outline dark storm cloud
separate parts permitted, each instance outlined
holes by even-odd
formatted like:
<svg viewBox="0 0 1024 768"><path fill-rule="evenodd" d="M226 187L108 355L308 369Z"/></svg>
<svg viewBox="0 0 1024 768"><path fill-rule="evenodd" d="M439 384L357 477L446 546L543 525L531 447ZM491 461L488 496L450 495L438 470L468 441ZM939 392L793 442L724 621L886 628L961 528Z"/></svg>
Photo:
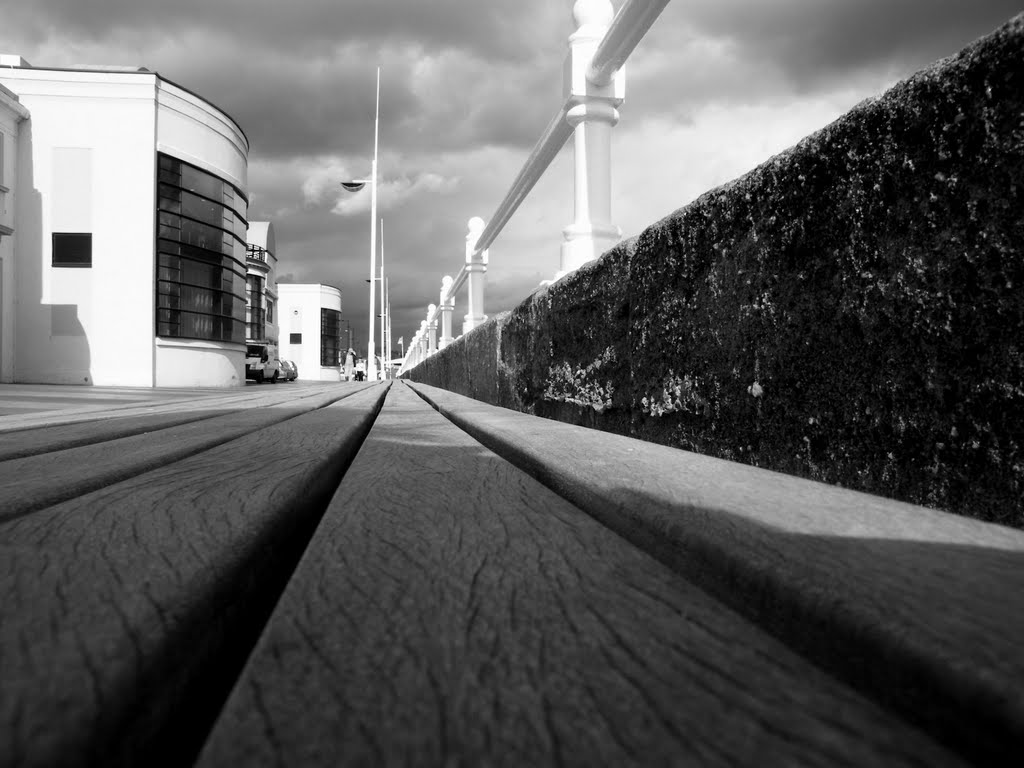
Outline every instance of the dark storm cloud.
<svg viewBox="0 0 1024 768"><path fill-rule="evenodd" d="M404 183L406 192L382 204L396 335L409 341L429 302L436 302L441 276L457 272L463 259L466 219L491 214L559 104L566 38L572 31L572 0L58 0L0 0L0 53L20 53L35 65L61 67L77 63L143 65L213 102L238 121L250 139L249 173L252 219L274 221L281 272L300 282L324 282L341 287L345 317L366 345L369 217L364 211L338 210L339 179L367 173L372 148L375 68L381 66L381 184ZM686 201L673 198L652 204L651 189L684 178L699 190L750 168L727 160L767 131L735 115L769 115L792 128L794 141L821 126L797 115L839 116L806 106L841 92L837 109L875 93L874 89L954 52L1018 13L1020 5L1006 0L674 0L627 64L627 95L612 154L653 168L628 175L617 158L616 177L636 177L628 203L654 217ZM513 306L557 270L561 228L571 220L571 165L547 173L492 249L486 310L491 314ZM711 124L726 136L715 145L723 160L677 168L687 152L710 155L707 148L663 145L665 132L697 142ZM441 178L438 184L418 183L432 173ZM458 307L454 326L459 329L466 308Z"/></svg>
<svg viewBox="0 0 1024 768"><path fill-rule="evenodd" d="M255 152L271 157L353 151L365 147L373 111L375 66L382 66L381 115L394 143L442 149L480 142L527 147L549 118L560 89L557 74L571 22L570 9L537 0L472 3L461 0L434 0L430 2L305 0L286 3L231 0L180 0L173 4L127 0L39 0L30 4L0 1L6 29L15 30L19 44L7 52L21 52L36 65L113 64L144 66L214 102L243 126ZM118 51L104 60L40 61L33 54L43 45L58 49L65 38L78 47ZM429 78L421 78L424 63L429 64Z"/></svg>
<svg viewBox="0 0 1024 768"><path fill-rule="evenodd" d="M247 41L254 56L267 49L315 57L350 41L379 44L411 42L429 51L453 47L473 51L484 57L523 57L537 51L546 52L558 36L555 25L538 26L537 21L552 19L552 4L541 0L489 0L480 3L461 0L294 0L287 2L264 0L136 0L34 0L30 3L5 1L1 6L6 22L41 41L54 34L100 41L127 29L138 35L176 37L199 28L221 39ZM553 14L565 16L569 10L558 8Z"/></svg>
<svg viewBox="0 0 1024 768"><path fill-rule="evenodd" d="M851 70L883 66L918 68L955 52L974 39L984 35L1022 10L1019 0L775 0L771 2L750 2L746 0L689 0L683 14L700 33L733 41L752 62L772 63L802 84L831 79Z"/></svg>

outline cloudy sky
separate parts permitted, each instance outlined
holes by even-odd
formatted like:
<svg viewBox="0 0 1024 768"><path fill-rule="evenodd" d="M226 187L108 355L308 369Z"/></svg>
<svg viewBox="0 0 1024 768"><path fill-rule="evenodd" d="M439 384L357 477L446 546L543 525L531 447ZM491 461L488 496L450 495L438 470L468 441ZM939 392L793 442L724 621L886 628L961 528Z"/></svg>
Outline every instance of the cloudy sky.
<svg viewBox="0 0 1024 768"><path fill-rule="evenodd" d="M369 284L369 193L344 194L338 181L368 175L372 155L375 71L382 67L379 200L385 262L392 298L394 338L410 338L431 302L436 302L443 274L455 274L462 264L467 220L474 215L489 219L560 104L561 66L574 24L569 0L26 0L0 0L0 52L20 54L35 66L67 67L84 64L144 66L214 102L239 122L249 137L250 219L274 222L282 278L339 285L357 346L365 350ZM987 33L1024 9L1020 0L672 0L627 64L627 96L613 138L613 217L627 238L697 196L743 173L843 114L847 109ZM487 312L510 308L558 270L561 231L572 219L572 152L568 145L490 249ZM466 310L463 295L456 309L457 329Z"/></svg>

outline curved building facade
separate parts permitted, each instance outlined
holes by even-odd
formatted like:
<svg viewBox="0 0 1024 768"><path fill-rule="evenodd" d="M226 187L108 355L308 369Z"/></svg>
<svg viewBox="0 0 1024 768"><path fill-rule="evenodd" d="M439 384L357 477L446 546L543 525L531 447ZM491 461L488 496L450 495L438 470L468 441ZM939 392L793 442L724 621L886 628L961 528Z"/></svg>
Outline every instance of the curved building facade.
<svg viewBox="0 0 1024 768"><path fill-rule="evenodd" d="M33 67L19 59L19 65L0 67L0 83L16 95L30 116L22 124L17 143L17 236L13 259L17 302L14 313L13 381L133 386L236 386L244 384L248 141L239 126L224 112L197 95L149 71L123 68L53 69Z"/></svg>
<svg viewBox="0 0 1024 768"><path fill-rule="evenodd" d="M298 284L280 283L278 287L280 311L280 357L295 362L298 367L300 380L339 381L344 360L343 354L341 321L342 303L340 290L333 286L321 284Z"/></svg>

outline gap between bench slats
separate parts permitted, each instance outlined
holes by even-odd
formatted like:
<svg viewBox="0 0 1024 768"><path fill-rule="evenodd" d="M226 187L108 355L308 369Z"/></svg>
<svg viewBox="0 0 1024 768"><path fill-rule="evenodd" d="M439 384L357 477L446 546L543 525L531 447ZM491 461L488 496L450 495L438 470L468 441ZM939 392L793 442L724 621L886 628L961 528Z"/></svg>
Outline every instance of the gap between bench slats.
<svg viewBox="0 0 1024 768"><path fill-rule="evenodd" d="M960 762L926 737L823 673L775 640L457 429L402 385L396 383L359 454L347 472L201 754L199 766L493 765L847 765L946 765Z"/></svg>
<svg viewBox="0 0 1024 768"><path fill-rule="evenodd" d="M279 398L224 415L199 420L161 430L53 452L0 462L0 522L14 518L78 496L187 457L337 401L359 390L340 390L336 388L301 398ZM278 447L271 444L254 446L254 454L274 453Z"/></svg>
<svg viewBox="0 0 1024 768"><path fill-rule="evenodd" d="M0 526L0 657L4 664L0 700L0 764L5 766L122 765L183 765L190 762L338 482L369 428L387 388L373 387L327 407L266 428L181 461Z"/></svg>
<svg viewBox="0 0 1024 768"><path fill-rule="evenodd" d="M132 436L253 408L261 408L288 401L299 401L322 394L324 390L323 386L314 388L289 389L279 388L258 394L246 390L231 397L206 398L151 407L130 409L123 411L104 411L93 414L92 420L63 422L35 426L13 431L0 432L0 461L9 460ZM348 393L360 389L368 385L352 385ZM6 420L0 416L0 426Z"/></svg>

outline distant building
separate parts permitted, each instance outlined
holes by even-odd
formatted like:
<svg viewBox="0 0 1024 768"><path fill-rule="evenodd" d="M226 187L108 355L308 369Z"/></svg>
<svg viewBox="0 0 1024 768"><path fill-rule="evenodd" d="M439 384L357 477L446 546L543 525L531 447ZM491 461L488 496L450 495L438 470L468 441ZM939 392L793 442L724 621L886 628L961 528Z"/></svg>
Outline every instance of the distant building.
<svg viewBox="0 0 1024 768"><path fill-rule="evenodd" d="M140 386L237 386L243 384L246 326L247 138L231 117L201 97L145 69L90 67L57 70L31 66L18 56L0 55L0 84L18 97L13 112L28 111L17 132L11 130L11 97L0 96L0 130L3 135L5 175L14 167L15 181L2 186L16 191L13 224L3 221L0 257L3 261L2 312L2 374L8 381Z"/></svg>
<svg viewBox="0 0 1024 768"><path fill-rule="evenodd" d="M276 242L271 222L250 222L248 228L246 265L247 269L246 290L246 344L266 344L278 347L279 336L276 312L278 299L276 280L277 259L276 254Z"/></svg>
<svg viewBox="0 0 1024 768"><path fill-rule="evenodd" d="M341 294L339 289L324 284L292 284L282 283L278 285L279 307L279 357L296 362L300 379L339 381L345 353L341 336Z"/></svg>

